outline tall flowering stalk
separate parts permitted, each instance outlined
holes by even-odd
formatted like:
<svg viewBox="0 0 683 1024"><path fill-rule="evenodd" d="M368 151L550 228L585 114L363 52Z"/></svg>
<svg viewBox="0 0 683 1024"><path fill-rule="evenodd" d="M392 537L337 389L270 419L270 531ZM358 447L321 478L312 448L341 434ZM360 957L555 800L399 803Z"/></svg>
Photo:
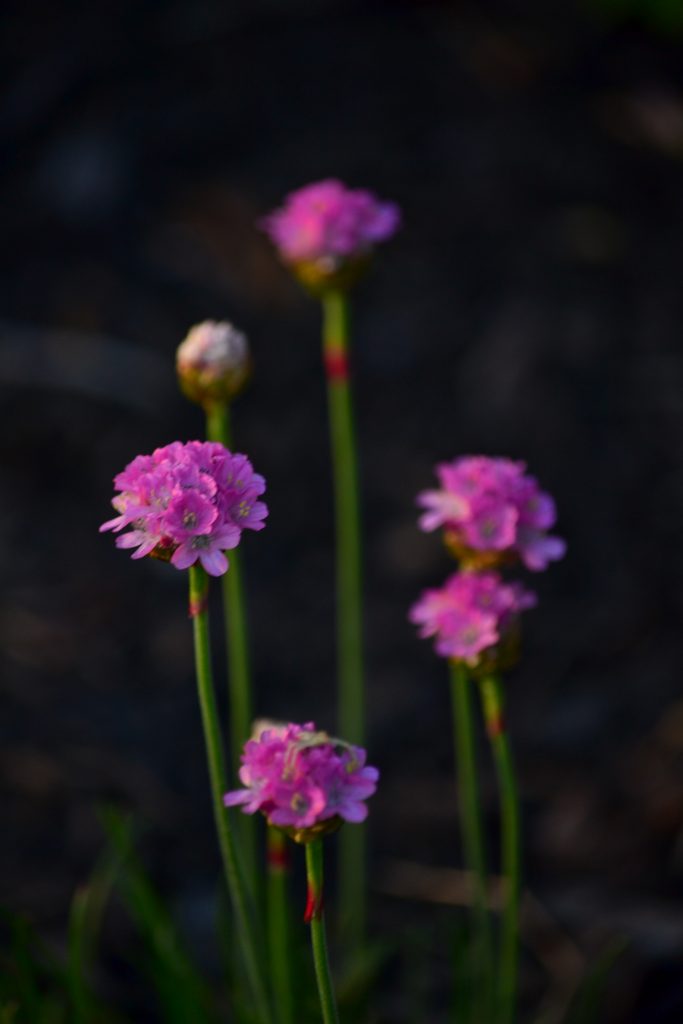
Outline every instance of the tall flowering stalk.
<svg viewBox="0 0 683 1024"><path fill-rule="evenodd" d="M196 674L215 821L226 880L238 926L246 974L257 1019L262 1024L271 1024L272 1017L260 955L258 928L235 839L223 803L226 781L225 763L212 674L208 618L209 576L222 576L230 566L225 551L236 549L244 528L260 529L267 514L266 506L254 498L264 489L245 455L234 455L219 443L193 441L186 444L177 442L155 450L151 455L136 457L114 480L117 493L112 502L118 514L99 529L117 532L116 546L133 550L133 559L149 555L171 563L177 569L189 569L189 611L193 626ZM245 515L245 503L253 502Z"/></svg>
<svg viewBox="0 0 683 1024"><path fill-rule="evenodd" d="M365 743L365 693L363 663L362 553L358 484L358 462L349 367L350 322L349 290L366 268L375 245L391 237L399 226L400 214L394 203L381 202L365 190L352 190L332 178L305 187L289 195L283 206L265 219L262 226L276 246L283 261L310 292L321 299L323 314L323 360L326 374L335 500L336 542L337 640L340 732L357 743ZM357 948L363 943L365 932L365 856L364 833L357 829L343 835L340 863L340 887L348 940Z"/></svg>
<svg viewBox="0 0 683 1024"><path fill-rule="evenodd" d="M436 651L450 661L456 760L460 799L460 812L465 858L473 879L473 923L479 961L475 972L476 996L473 1008L484 1020L491 1013L491 983L493 975L493 942L488 907L488 882L476 753L476 735L471 691L476 671L483 660L515 644L517 614L536 603L534 596L518 584L505 585L498 573L491 571L461 571L450 576L442 588L426 591L410 611L411 620L419 626L422 637L434 637Z"/></svg>
<svg viewBox="0 0 683 1024"><path fill-rule="evenodd" d="M366 751L316 730L313 722L302 725L291 724L267 728L245 746L240 773L243 788L226 794L225 803L229 806L241 805L246 814L263 813L271 827L276 827L306 848L307 896L305 919L311 928L311 942L323 1024L338 1024L339 1017L329 960L323 910L323 837L339 829L344 822L361 823L367 815L366 801L375 791L379 775L377 769L366 765Z"/></svg>
<svg viewBox="0 0 683 1024"><path fill-rule="evenodd" d="M267 827L268 923L268 938L271 975L276 1008L276 1014L279 1024L295 1024L296 1017L295 1012L293 982L294 976L293 953L293 939L288 886L290 875L290 862L287 838L278 828Z"/></svg>
<svg viewBox="0 0 683 1024"><path fill-rule="evenodd" d="M323 908L323 843L321 839L314 839L305 845L308 898L306 918L311 930L311 940L315 971L323 1020L324 1024L339 1024L339 1015L333 986L328 953Z"/></svg>
<svg viewBox="0 0 683 1024"><path fill-rule="evenodd" d="M513 1020L517 988L519 911L521 880L520 813L516 777L511 746L504 721L503 690L499 679L495 674L481 678L480 685L483 711L493 754L501 797L502 835L501 868L505 883L505 911L502 928L499 991L502 1024Z"/></svg>
<svg viewBox="0 0 683 1024"><path fill-rule="evenodd" d="M424 510L419 525L428 532L443 526L445 544L462 566L441 588L426 591L409 612L422 637L435 637L436 652L450 660L456 749L461 796L461 817L466 859L474 877L474 916L485 979L492 962L491 934L487 910L487 874L476 762L471 687L474 680L479 680L486 728L495 762L501 802L501 867L505 882L505 899L496 977L494 1014L495 1024L509 1024L514 1020L517 990L519 913L521 875L519 807L516 779L509 741L503 725L503 697L498 673L516 663L519 644L518 614L536 604L535 596L518 583L505 583L495 568L521 561L527 568L537 572L565 554L564 541L547 533L557 519L553 500L525 470L525 464L502 458L465 457L436 467L441 487L418 495L418 503ZM476 1012L491 1016L485 985Z"/></svg>
<svg viewBox="0 0 683 1024"><path fill-rule="evenodd" d="M349 303L345 292L334 289L323 294L323 346L327 385L332 463L334 479L336 534L337 642L339 701L339 730L359 743L365 742L365 687L364 678L361 526L358 481L357 451L352 400L348 369ZM341 837L340 872L339 881L344 924L350 947L356 950L363 945L366 929L365 832L351 829Z"/></svg>
<svg viewBox="0 0 683 1024"><path fill-rule="evenodd" d="M229 323L208 320L194 326L178 348L176 356L178 379L182 390L188 398L201 406L206 416L206 432L208 439L230 448L232 444L231 417L231 403L244 387L251 373L251 360L247 336ZM247 614L240 552L235 550L231 558L230 571L222 576L223 606L225 626L230 716L229 721L233 769L237 771L241 747L251 733L254 715ZM260 886L257 852L257 837L251 821L243 821L242 828L247 876L252 892L258 901ZM251 493L246 495L244 509L263 492L263 479L251 475Z"/></svg>
<svg viewBox="0 0 683 1024"><path fill-rule="evenodd" d="M472 682L466 664L452 658L450 663L451 683L451 695L455 744L456 775L459 785L459 807L465 859L472 878L473 929L475 938L473 958L476 964L475 979L476 992L471 1004L473 1013L483 1011L482 1015L486 1020L490 1015L491 984L493 977L493 938L488 906L488 875L480 790L477 768L476 733L472 693Z"/></svg>

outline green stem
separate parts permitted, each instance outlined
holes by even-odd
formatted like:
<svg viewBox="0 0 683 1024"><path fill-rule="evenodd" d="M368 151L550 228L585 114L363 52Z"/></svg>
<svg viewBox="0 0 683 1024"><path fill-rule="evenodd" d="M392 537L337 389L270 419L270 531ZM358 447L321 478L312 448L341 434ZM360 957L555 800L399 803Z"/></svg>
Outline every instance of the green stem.
<svg viewBox="0 0 683 1024"><path fill-rule="evenodd" d="M322 905L323 901L323 840L317 839L305 845L308 891L308 901L307 916L310 921L312 946L315 970L322 1013L323 1024L340 1024L331 975Z"/></svg>
<svg viewBox="0 0 683 1024"><path fill-rule="evenodd" d="M241 554L237 548L229 552L229 570L221 578L225 627L230 713L230 748L232 768L235 776L239 770L242 750L252 731L253 712L246 604L244 593ZM257 851L257 820L252 816L245 816L240 820L239 831L244 847L247 881L254 898L260 906L262 897ZM216 402L206 409L206 423L207 437L231 450L232 442L229 404Z"/></svg>
<svg viewBox="0 0 683 1024"><path fill-rule="evenodd" d="M230 694L232 759L235 772L239 768L242 749L251 733L253 717L251 678L249 658L247 620L240 552L236 549L229 553L230 569L222 578ZM231 448L230 410L228 404L216 404L207 411L207 435L210 440L221 442L226 448Z"/></svg>
<svg viewBox="0 0 683 1024"><path fill-rule="evenodd" d="M288 885L290 873L289 866L289 839L278 829L269 826L267 831L268 899L268 918L270 962L277 1016L279 1024L294 1024L295 1019L292 983L293 973L291 952L292 948L292 934Z"/></svg>
<svg viewBox="0 0 683 1024"><path fill-rule="evenodd" d="M481 680L481 692L483 709L497 773L501 805L501 862L505 898L502 921L499 985L499 1011L497 1019L501 1024L510 1024L514 1021L516 1005L519 945L519 910L521 883L520 831L520 816L517 786L511 747L504 723L503 693L500 680L493 675Z"/></svg>
<svg viewBox="0 0 683 1024"><path fill-rule="evenodd" d="M259 948L254 917L227 812L223 803L223 797L227 789L223 747L219 726L211 663L208 616L208 579L203 569L196 565L189 568L190 592L190 612L193 619L195 666L211 787L214 816L228 889L233 907L242 948L245 968L257 1017L262 1024L269 1024L272 1020L265 983L258 954Z"/></svg>
<svg viewBox="0 0 683 1024"><path fill-rule="evenodd" d="M352 399L347 370L349 339L349 304L345 292L330 290L323 297L323 351L327 377L331 451L334 483L336 539L337 647L339 698L339 733L348 741L361 746L365 740L365 703L363 669L362 585L361 542L357 456ZM346 937L351 947L357 949L363 945L365 930L365 832L360 829L347 829L340 838L340 905L344 908Z"/></svg>
<svg viewBox="0 0 683 1024"><path fill-rule="evenodd" d="M472 879L473 897L472 905L476 955L474 959L478 969L478 977L474 979L477 998L473 1004L473 1013L489 1014L493 970L493 945L491 924L488 911L486 859L481 800L477 770L475 728L472 694L473 681L466 667L461 663L453 661L451 665L451 684L456 761L462 833L466 865Z"/></svg>

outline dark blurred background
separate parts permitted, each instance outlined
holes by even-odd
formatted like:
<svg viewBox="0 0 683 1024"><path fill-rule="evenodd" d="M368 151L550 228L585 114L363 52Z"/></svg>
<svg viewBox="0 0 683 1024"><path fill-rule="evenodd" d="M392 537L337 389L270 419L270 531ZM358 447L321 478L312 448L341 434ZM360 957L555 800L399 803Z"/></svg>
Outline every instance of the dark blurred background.
<svg viewBox="0 0 683 1024"><path fill-rule="evenodd" d="M526 620L524 663L509 679L509 708L522 781L527 875L534 902L524 977L528 1003L557 1014L578 976L619 935L629 942L612 975L605 1022L673 1022L683 1020L683 695L681 691L681 560L683 385L681 260L683 212L683 19L679 0L451 3L423 0L115 0L93 4L5 2L1 61L9 75L0 113L3 261L0 331L0 552L2 903L28 913L46 935L59 941L73 887L86 877L103 843L95 807L107 798L136 813L146 863L197 947L211 931L217 864L192 670L184 575L151 561L134 564L96 529L108 517L112 476L136 453L202 432L201 414L176 393L173 351L191 324L207 317L231 319L251 337L256 367L252 385L235 406L236 443L268 478L269 528L245 539L259 712L334 726L331 498L317 308L284 272L254 223L292 188L331 174L401 203L405 225L356 294L354 353L367 532L367 606L371 759L384 773L372 816L374 922L428 948L434 922L450 921L458 849L446 669L405 620L419 589L440 582L451 567L436 538L417 533L414 494L431 483L434 462L472 451L521 457L557 499L569 556L535 583L543 601ZM442 944L415 984L426 1022L436 1021L449 957ZM383 1020L401 1022L406 1008L389 983ZM493 784L487 790L492 839L496 832Z"/></svg>

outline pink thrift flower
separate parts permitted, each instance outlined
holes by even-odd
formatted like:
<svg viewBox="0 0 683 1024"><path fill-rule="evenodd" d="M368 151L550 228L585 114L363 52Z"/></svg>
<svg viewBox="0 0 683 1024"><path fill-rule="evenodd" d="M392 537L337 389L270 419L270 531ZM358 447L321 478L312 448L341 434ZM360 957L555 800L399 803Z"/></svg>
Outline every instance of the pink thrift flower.
<svg viewBox="0 0 683 1024"><path fill-rule="evenodd" d="M442 588L426 590L409 612L410 621L417 625L421 637L435 637L435 650L442 656L475 665L484 651L497 645L505 635L520 612L534 606L536 602L535 595L520 584L505 584L497 572L460 572L450 576Z"/></svg>
<svg viewBox="0 0 683 1024"><path fill-rule="evenodd" d="M241 535L239 528L234 523L227 523L208 534L198 534L187 538L180 543L173 553L170 561L175 568L186 569L199 560L206 572L213 576L223 575L229 569L229 563L223 552L236 547L239 543Z"/></svg>
<svg viewBox="0 0 683 1024"><path fill-rule="evenodd" d="M323 830L324 825L335 826L339 821L362 822L367 815L366 800L374 794L379 776L378 769L365 765L366 753L362 748L352 746L315 730L314 723L267 726L245 745L239 777L245 788L229 792L224 798L225 806L240 806L249 814L259 811L265 815L270 824L291 830L297 840L304 841ZM316 830L307 836L307 830Z"/></svg>
<svg viewBox="0 0 683 1024"><path fill-rule="evenodd" d="M470 506L470 514L463 525L462 534L467 546L477 550L488 550L503 551L512 547L515 543L518 517L518 511L513 505L502 502L492 495L485 495L471 501Z"/></svg>
<svg viewBox="0 0 683 1024"><path fill-rule="evenodd" d="M218 516L218 509L210 498L197 489L184 487L174 494L169 503L166 510L165 520L170 533L180 542L195 536L210 533L214 522Z"/></svg>
<svg viewBox="0 0 683 1024"><path fill-rule="evenodd" d="M395 233L400 223L400 213L396 204L378 200L371 192L360 189L350 189L337 179L328 179L304 187L288 195L283 206L266 217L261 225L276 246L284 262L291 264L316 264L327 272L335 272L343 264L368 254L377 243L385 241Z"/></svg>
<svg viewBox="0 0 683 1024"><path fill-rule="evenodd" d="M424 491L418 495L417 503L424 510L419 519L420 528L428 532L444 526L450 543L466 562L468 552L494 552L515 554L531 571L544 570L550 561L562 558L566 550L565 541L544 532L554 526L556 518L555 504L551 496L541 490L535 478L525 473L526 464L505 458L491 458L483 456L469 456L436 466L441 489Z"/></svg>
<svg viewBox="0 0 683 1024"><path fill-rule="evenodd" d="M112 503L119 515L100 526L101 531L112 530L118 534L116 541L118 548L133 549L132 558L139 558L150 555L168 560L177 569L186 569L198 561L211 576L223 575L230 566L224 552L239 545L243 529L261 530L267 515L267 506L257 498L265 491L265 481L254 469L246 456L232 453L218 443L193 441L185 444L176 442L155 450L150 456L137 456L114 480L118 492Z"/></svg>

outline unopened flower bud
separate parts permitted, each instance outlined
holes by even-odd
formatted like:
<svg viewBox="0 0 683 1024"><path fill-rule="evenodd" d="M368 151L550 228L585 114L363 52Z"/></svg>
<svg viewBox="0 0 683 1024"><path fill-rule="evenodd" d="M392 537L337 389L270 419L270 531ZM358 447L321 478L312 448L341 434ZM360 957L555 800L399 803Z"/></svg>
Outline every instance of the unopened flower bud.
<svg viewBox="0 0 683 1024"><path fill-rule="evenodd" d="M230 402L242 389L250 374L252 364L246 335L227 322L219 322L207 320L191 328L187 336L177 349L176 364L180 386L186 396L206 409L214 404Z"/></svg>

